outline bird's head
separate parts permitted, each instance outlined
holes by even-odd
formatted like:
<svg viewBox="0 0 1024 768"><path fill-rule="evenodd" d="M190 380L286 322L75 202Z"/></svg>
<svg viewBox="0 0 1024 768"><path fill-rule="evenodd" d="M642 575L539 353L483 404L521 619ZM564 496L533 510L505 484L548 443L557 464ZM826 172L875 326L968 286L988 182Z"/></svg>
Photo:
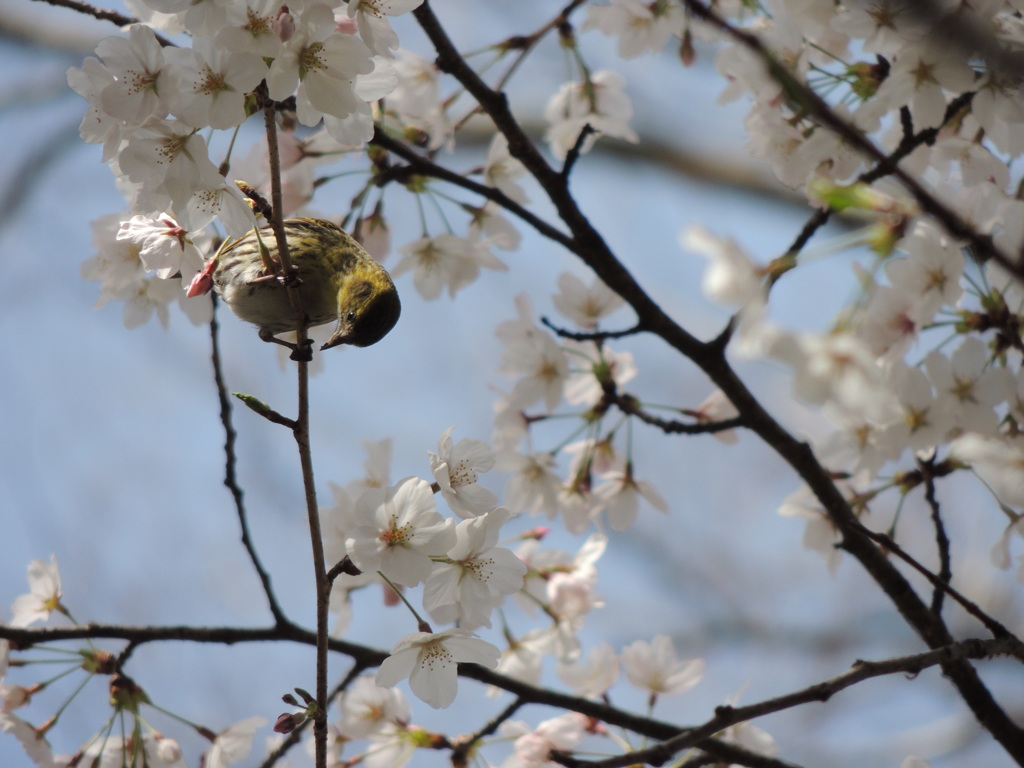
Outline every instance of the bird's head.
<svg viewBox="0 0 1024 768"><path fill-rule="evenodd" d="M397 291L388 272L376 262L368 258L360 260L356 267L340 276L338 287L338 325L336 331L320 349L324 350L344 344L360 347L369 346L379 341L393 328L400 316L401 306Z"/></svg>

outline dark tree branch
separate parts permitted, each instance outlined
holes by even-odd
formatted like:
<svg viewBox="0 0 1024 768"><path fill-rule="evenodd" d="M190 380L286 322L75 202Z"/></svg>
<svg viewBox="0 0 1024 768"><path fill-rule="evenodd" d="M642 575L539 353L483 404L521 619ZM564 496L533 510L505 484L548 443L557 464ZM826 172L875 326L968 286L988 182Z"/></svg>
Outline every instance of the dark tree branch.
<svg viewBox="0 0 1024 768"><path fill-rule="evenodd" d="M955 660L984 659L997 654L1005 654L1024 660L1024 646L1015 638L1003 638L994 640L967 640L921 654L876 662L858 661L845 673L795 692L742 707L722 706L716 708L715 716L702 725L682 732L646 749L629 752L603 760L574 762L580 768L617 768L644 763L662 765L684 749L695 747L705 749L705 740L732 725L815 701L824 702L840 691L871 678L895 674L916 675L927 668L938 665L945 665Z"/></svg>

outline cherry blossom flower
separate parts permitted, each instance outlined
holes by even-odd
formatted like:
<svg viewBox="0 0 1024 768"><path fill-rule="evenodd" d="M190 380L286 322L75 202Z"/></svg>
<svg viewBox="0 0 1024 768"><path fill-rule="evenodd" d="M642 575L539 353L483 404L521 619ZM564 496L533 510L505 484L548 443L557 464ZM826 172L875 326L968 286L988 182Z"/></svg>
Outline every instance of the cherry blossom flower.
<svg viewBox="0 0 1024 768"><path fill-rule="evenodd" d="M253 211L236 185L222 180L212 187L196 189L179 216L179 223L194 233L210 224L214 219L218 219L228 237L241 237L256 226L256 220Z"/></svg>
<svg viewBox="0 0 1024 768"><path fill-rule="evenodd" d="M31 725L15 715L0 711L0 732L13 735L20 743L29 758L39 768L57 768L62 764L55 761L49 744L41 734Z"/></svg>
<svg viewBox="0 0 1024 768"><path fill-rule="evenodd" d="M789 495L779 507L778 512L782 516L803 518L806 524L803 539L804 548L814 551L822 558L830 575L834 575L841 559L842 552L838 546L841 542L841 536L820 502L808 486L804 485ZM852 480L840 483L840 488L847 499L858 497L859 493ZM862 478L854 478L858 481Z"/></svg>
<svg viewBox="0 0 1024 768"><path fill-rule="evenodd" d="M587 124L597 133L589 136L583 141L582 152L589 151L598 133L636 143L639 139L629 125L633 112L631 102L624 92L625 79L617 73L607 70L601 70L592 74L586 81L564 83L545 108L545 118L550 125L544 137L556 157L562 159L576 143L581 132Z"/></svg>
<svg viewBox="0 0 1024 768"><path fill-rule="evenodd" d="M372 489L365 492L356 503L355 520L358 525L346 541L346 548L353 562L363 571L382 571L391 580L407 586L414 586L428 577L432 566L430 556L441 556L454 545L456 538L453 521L444 519L436 510L430 485L419 478L407 477L388 489Z"/></svg>
<svg viewBox="0 0 1024 768"><path fill-rule="evenodd" d="M620 670L619 659L614 650L608 643L600 643L591 650L585 660L559 662L556 669L559 678L571 688L576 695L588 698L599 698L604 695L618 677Z"/></svg>
<svg viewBox="0 0 1024 768"><path fill-rule="evenodd" d="M932 317L929 307L915 296L888 286L881 285L876 287L857 324L857 334L868 346L874 355L887 361L901 358L917 339L921 329Z"/></svg>
<svg viewBox="0 0 1024 768"><path fill-rule="evenodd" d="M303 125L316 126L326 114L343 119L360 110L364 104L354 92L353 80L359 75L369 74L374 68L371 52L362 41L354 36L338 32L330 6L317 3L306 7L295 20L295 33L284 42L283 49L272 63L266 80L270 97L279 101L296 94L296 112L299 120Z"/></svg>
<svg viewBox="0 0 1024 768"><path fill-rule="evenodd" d="M483 441L463 437L456 445L450 436L454 426L444 431L438 441L438 455L428 451L430 466L442 494L454 513L464 518L480 515L494 509L498 503L498 499L491 491L479 485L477 472L486 472L494 468L496 459L495 451Z"/></svg>
<svg viewBox="0 0 1024 768"><path fill-rule="evenodd" d="M618 352L610 348L609 344L603 344L599 347L592 341L581 342L569 341L563 346L567 356L573 366L565 383L565 398L572 405L595 406L604 396L603 382L613 382L619 388L635 378L637 370L632 353L626 352Z"/></svg>
<svg viewBox="0 0 1024 768"><path fill-rule="evenodd" d="M963 253L934 224L921 220L913 229L910 235L901 242L901 248L908 254L906 258L891 259L886 264L885 271L894 290L912 298L919 307L918 315L923 318L929 318L943 306L954 306L963 293L960 281L964 267Z"/></svg>
<svg viewBox="0 0 1024 768"><path fill-rule="evenodd" d="M501 733L506 737L520 734L514 743L512 755L502 764L502 768L542 768L551 764L550 755L552 750L569 751L576 747L582 740L585 733L586 718L576 713L567 713L542 722L535 729L531 729L524 723L505 723Z"/></svg>
<svg viewBox="0 0 1024 768"><path fill-rule="evenodd" d="M699 424L705 424L728 420L738 416L739 412L728 398L720 389L715 389L695 410L696 417ZM711 433L714 438L725 444L735 444L739 439L734 429L716 431Z"/></svg>
<svg viewBox="0 0 1024 768"><path fill-rule="evenodd" d="M412 758L424 741L425 732L420 728L401 725L389 725L379 732L370 737L370 741L363 760L366 768L403 768Z"/></svg>
<svg viewBox="0 0 1024 768"><path fill-rule="evenodd" d="M386 109L398 119L399 123L409 129L423 132L427 149L433 150L444 146L449 140L452 128L443 107L438 78L438 71L434 62L409 51L399 50L395 64L398 81L397 87L387 100Z"/></svg>
<svg viewBox="0 0 1024 768"><path fill-rule="evenodd" d="M128 37L108 37L99 42L95 51L114 80L99 93L99 106L106 113L122 121L129 127L141 126L152 118L166 117L178 96L177 70L167 64L163 50L151 28L145 25L133 24L127 28Z"/></svg>
<svg viewBox="0 0 1024 768"><path fill-rule="evenodd" d="M672 641L667 635L658 634L649 642L639 640L624 648L621 653L622 666L629 681L637 687L650 692L651 696L666 695L675 695L685 692L697 684L703 675L705 664L702 658L678 660Z"/></svg>
<svg viewBox="0 0 1024 768"><path fill-rule="evenodd" d="M928 378L921 369L908 366L899 360L890 366L887 376L891 391L895 394L898 414L896 421L887 425L883 439L889 443L888 454L897 456L906 448L916 451L924 450L932 447L942 440L953 425L949 411L936 401Z"/></svg>
<svg viewBox="0 0 1024 768"><path fill-rule="evenodd" d="M484 173L485 183L501 191L510 199L517 203L524 204L528 202L528 198L518 181L526 175L526 169L518 159L512 157L509 151L507 138L501 132L496 132L489 147L485 162Z"/></svg>
<svg viewBox="0 0 1024 768"><path fill-rule="evenodd" d="M552 337L533 323L532 307L528 298L522 295L516 298L519 318L500 324L496 333L504 345L499 370L504 376L519 377L508 400L520 408L530 406L539 399L543 399L548 411L553 410L560 402L568 372L568 364L562 351Z"/></svg>
<svg viewBox="0 0 1024 768"><path fill-rule="evenodd" d="M146 6L177 21L193 35L206 35L214 33L226 24L235 0L143 0ZM154 20L150 19L147 23L154 24ZM172 28L172 33L177 33L177 29Z"/></svg>
<svg viewBox="0 0 1024 768"><path fill-rule="evenodd" d="M511 550L496 546L501 527L510 518L506 509L498 508L485 514L462 521L456 527L457 541L444 560L437 562L424 587L424 606L435 620L445 623L458 621L458 625L466 629L474 629L480 626L490 627L490 612L508 596L517 593L523 586L527 566Z"/></svg>
<svg viewBox="0 0 1024 768"><path fill-rule="evenodd" d="M498 453L496 467L503 471L513 473L505 485L504 501L513 512L524 512L533 515L543 511L550 520L557 512L557 496L562 480L551 470L555 465L555 458L548 452L539 452L528 455L509 450Z"/></svg>
<svg viewBox="0 0 1024 768"><path fill-rule="evenodd" d="M51 555L49 562L37 559L30 562L28 569L29 592L16 598L12 605L13 617L10 626L15 627L27 627L38 621L47 621L53 611L65 612L61 602L62 594L61 579L55 555Z"/></svg>
<svg viewBox="0 0 1024 768"><path fill-rule="evenodd" d="M398 47L399 41L387 17L401 15L410 11L422 4L423 0L350 0L346 9L348 17L355 20L360 36L363 41L374 54L389 57L393 56L392 51Z"/></svg>
<svg viewBox="0 0 1024 768"><path fill-rule="evenodd" d="M876 99L888 109L898 109L904 106L909 107L915 129L937 126L942 123L947 104L944 92L960 93L975 88L975 76L973 70L961 59L949 56L948 49L926 44L918 46L906 46L899 54L877 92Z"/></svg>
<svg viewBox="0 0 1024 768"><path fill-rule="evenodd" d="M205 768L227 768L232 764L244 760L250 753L256 731L268 722L266 718L261 716L251 716L232 725L217 735L212 746L205 755L203 764Z"/></svg>
<svg viewBox="0 0 1024 768"><path fill-rule="evenodd" d="M505 265L490 255L484 245L446 233L433 237L424 237L405 246L398 251L404 256L392 270L392 274L396 277L413 270L414 285L423 298L433 300L439 296L443 288L447 287L450 296L454 297L457 291L475 281L482 267L495 270L507 269Z"/></svg>
<svg viewBox="0 0 1024 768"><path fill-rule="evenodd" d="M720 735L723 741L736 745L756 754L768 757L777 757L779 752L778 746L772 736L762 729L753 725L748 721L742 721L726 728ZM727 706L736 706L738 702L738 696L730 696L727 700ZM727 768L741 768L740 764L732 764Z"/></svg>
<svg viewBox="0 0 1024 768"><path fill-rule="evenodd" d="M588 5L588 16L581 28L585 30L596 28L606 35L618 37L618 53L623 58L633 58L647 51L659 52L672 36L682 37L686 19L682 5L674 2L660 3L651 3L640 0L610 0L609 5Z"/></svg>
<svg viewBox="0 0 1024 768"><path fill-rule="evenodd" d="M546 584L546 596L549 614L557 619L554 651L560 660L573 660L579 656L579 643L577 634L582 625L582 618L593 609L604 606L603 600L596 592L598 574L594 564L603 553L607 543L607 538L600 534L593 534L574 559L573 568L570 572L557 572L551 575Z"/></svg>
<svg viewBox="0 0 1024 768"><path fill-rule="evenodd" d="M970 336L965 339L949 358L936 350L931 351L924 360L929 379L937 392L937 406L944 410L951 422L950 427L956 426L959 430L989 434L996 433L998 421L994 408L1009 398L1012 390L1011 374L1005 367L987 367L992 354L986 344L976 337Z"/></svg>
<svg viewBox="0 0 1024 768"><path fill-rule="evenodd" d="M274 31L274 23L279 14L281 6L280 0L247 0L240 2L233 0L231 18L220 27L214 38L216 47L235 53L251 53L266 59L276 59L282 49L282 40Z"/></svg>
<svg viewBox="0 0 1024 768"><path fill-rule="evenodd" d="M954 440L950 446L950 455L970 464L972 468L991 489L1002 502L1017 508L1024 507L1024 437L1007 438L989 437L976 434L968 434Z"/></svg>
<svg viewBox="0 0 1024 768"><path fill-rule="evenodd" d="M476 208L469 206L463 206L472 216L468 236L471 241L481 243L508 251L513 251L517 250L521 241L521 235L511 222L501 214L502 208L493 202L489 201L482 206Z"/></svg>
<svg viewBox="0 0 1024 768"><path fill-rule="evenodd" d="M603 482L594 489L595 502L599 509L604 512L612 529L619 531L627 530L636 519L639 509L639 499L643 499L660 512L667 513L668 504L651 483L634 478L631 461L627 463L624 471L611 471L601 475Z"/></svg>
<svg viewBox="0 0 1024 768"><path fill-rule="evenodd" d="M549 634L541 629L533 629L521 638L509 640L509 645L501 654L496 671L504 676L532 685L539 685L541 680L543 656L551 651L551 639ZM492 698L502 695L506 691L489 685L487 695Z"/></svg>
<svg viewBox="0 0 1024 768"><path fill-rule="evenodd" d="M370 104L391 94L397 86L398 81L397 72L391 62L381 56L374 56L372 60L372 71L358 75L354 78L352 86L356 98L351 105L349 113L343 116L324 114L324 123L326 131L340 144L350 147L361 146L372 138L374 129L374 119Z"/></svg>
<svg viewBox="0 0 1024 768"><path fill-rule="evenodd" d="M152 768L186 768L186 764L182 756L180 746L175 740L166 738L156 733L149 733L142 735L141 746L137 740L120 737L111 737L98 740L85 750L84 755L87 759L79 763L99 768L121 768L128 765L146 765Z"/></svg>
<svg viewBox="0 0 1024 768"><path fill-rule="evenodd" d="M377 671L376 680L378 685L390 688L408 676L411 690L415 695L433 708L445 708L453 702L457 693L457 663L477 663L492 669L498 664L499 652L496 647L466 630L455 628L436 633L418 632L407 635L399 641Z"/></svg>
<svg viewBox="0 0 1024 768"><path fill-rule="evenodd" d="M929 162L932 167L938 170L944 181L951 181L953 173L952 167L958 165L960 180L968 187L992 181L1000 188L1005 188L1009 181L1009 170L1005 161L995 156L989 147L971 140L957 136L946 136L938 138L929 156Z"/></svg>
<svg viewBox="0 0 1024 768"><path fill-rule="evenodd" d="M778 336L768 350L769 355L791 366L794 377L794 390L797 396L815 404L830 402L841 409L883 420L892 410L891 395L884 387L881 370L865 342L849 333L839 332L825 335L805 334L798 336Z"/></svg>
<svg viewBox="0 0 1024 768"><path fill-rule="evenodd" d="M869 53L877 53L891 58L907 45L908 41L918 41L927 31L927 23L920 14L914 14L911 5L903 0L847 0L831 24L835 29L854 38L863 40L863 50Z"/></svg>
<svg viewBox="0 0 1024 768"><path fill-rule="evenodd" d="M342 735L349 739L365 738L381 731L389 725L403 725L409 722L410 714L409 704L399 689L379 687L372 676L362 676L357 678L348 689L339 696L339 716L338 728Z"/></svg>
<svg viewBox="0 0 1024 768"><path fill-rule="evenodd" d="M976 92L971 104L971 112L984 129L987 138L1002 152L1012 156L1020 155L1024 150L1024 104L1021 100L1018 80L998 72L988 71L987 75L976 87Z"/></svg>
<svg viewBox="0 0 1024 768"><path fill-rule="evenodd" d="M152 121L130 135L118 158L121 172L131 181L139 185L135 195L134 205L137 210L164 210L169 202L175 210L185 208L196 190L215 188L223 184L223 179L209 158L206 142L189 126L179 121Z"/></svg>
<svg viewBox="0 0 1024 768"><path fill-rule="evenodd" d="M739 325L741 333L746 333L748 328L758 326L767 300L767 294L764 282L765 271L753 262L743 249L731 238L719 238L700 226L691 226L680 236L680 245L685 249L696 253L708 259L709 263L703 274L702 291L711 300L740 311Z"/></svg>
<svg viewBox="0 0 1024 768"><path fill-rule="evenodd" d="M555 307L561 314L584 329L592 330L596 328L600 319L610 314L624 304L623 299L604 284L599 278L595 277L589 286L573 274L565 272L558 277L559 293L555 294L552 300Z"/></svg>
<svg viewBox="0 0 1024 768"><path fill-rule="evenodd" d="M103 144L103 161L107 162L115 156L121 143L125 122L106 112L100 104L100 95L109 86L116 82L114 75L96 58L89 57L84 60L81 68L70 67L67 71L68 85L89 103L80 125L80 137L86 142L92 144Z"/></svg>
<svg viewBox="0 0 1024 768"><path fill-rule="evenodd" d="M132 216L130 220L121 223L117 239L131 242L138 246L138 255L146 269L156 272L158 277L167 278L178 273L188 279L203 268L204 263L202 255L188 237L188 233L183 229L167 213L156 218L140 215Z"/></svg>
<svg viewBox="0 0 1024 768"><path fill-rule="evenodd" d="M175 115L193 127L211 127L217 129L227 129L241 124L246 118L244 103L245 95L256 87L267 74L267 67L262 58L252 53L238 53L213 45L209 39L195 41L193 48L171 48L164 54L177 68L180 80L180 94L174 106Z"/></svg>

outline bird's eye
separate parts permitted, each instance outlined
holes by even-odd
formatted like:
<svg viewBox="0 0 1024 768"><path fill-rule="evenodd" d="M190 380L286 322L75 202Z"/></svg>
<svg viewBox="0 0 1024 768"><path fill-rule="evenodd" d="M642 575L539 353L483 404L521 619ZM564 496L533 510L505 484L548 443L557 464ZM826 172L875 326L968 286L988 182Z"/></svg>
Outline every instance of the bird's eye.
<svg viewBox="0 0 1024 768"><path fill-rule="evenodd" d="M354 311L350 311L347 316L347 320L350 322L354 322L354 321L356 317L356 313Z"/></svg>

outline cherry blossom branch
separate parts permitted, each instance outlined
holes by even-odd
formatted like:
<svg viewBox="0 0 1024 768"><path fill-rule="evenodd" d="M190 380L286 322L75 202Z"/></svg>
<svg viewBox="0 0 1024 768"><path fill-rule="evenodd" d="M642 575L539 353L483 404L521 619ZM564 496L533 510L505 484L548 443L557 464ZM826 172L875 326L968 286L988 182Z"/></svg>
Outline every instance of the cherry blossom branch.
<svg viewBox="0 0 1024 768"><path fill-rule="evenodd" d="M296 423L292 430L299 455L311 544L316 600L316 632L315 695L317 706L314 722L315 768L327 768L328 651L328 617L331 583L327 574L313 470L309 425L309 362L311 358L311 348L308 336L308 319L303 308L289 253L289 246L284 229L283 213L284 209L280 170L281 166L277 139L276 106L266 96L266 83L260 89L264 102L264 114L271 182L271 201L273 212L270 221L277 243L282 272L281 278L287 287L289 298L296 314L296 345L291 357L296 361L298 396Z"/></svg>
<svg viewBox="0 0 1024 768"><path fill-rule="evenodd" d="M221 423L225 434L225 472L224 483L232 497L239 523L242 543L261 583L270 610L275 620L279 624L286 622L286 618L273 590L269 573L265 569L257 552L249 530L247 511L244 503L243 492L238 483L236 474L237 460L235 449L237 434L233 426L231 402L223 374L219 340L219 324L216 317L217 299L213 296L214 312L210 320L211 354L215 384L218 396Z"/></svg>
<svg viewBox="0 0 1024 768"><path fill-rule="evenodd" d="M929 609L886 555L863 531L850 507L827 470L820 464L809 445L796 439L769 414L731 368L720 345L703 344L664 313L623 266L577 205L564 178L549 166L513 116L504 95L491 90L464 61L426 1L413 14L436 49L438 69L455 77L480 104L508 140L511 155L521 161L542 187L574 237L574 252L608 285L618 292L638 315L638 325L660 337L699 366L732 402L747 425L798 473L821 504L843 538L840 546L858 561L930 648L941 648L954 641L943 621ZM945 661L943 668L979 721L983 724L1018 763L1024 765L1024 731L1008 717L966 659ZM990 256L995 249L920 187L897 168L895 174L933 215L949 213L948 228L956 237L975 235L974 240ZM813 92L807 97L823 124L831 127L879 162L886 158L874 145L834 115ZM699 2L687 0L687 4L700 18L716 20L724 31L773 61L753 35L735 31Z"/></svg>
<svg viewBox="0 0 1024 768"><path fill-rule="evenodd" d="M741 707L725 705L716 708L714 717L702 724L645 749L625 753L605 760L589 761L576 760L571 764L576 768L613 768L644 763L662 765L685 748L702 747L702 741L732 725L815 701L826 702L835 694L867 679L896 674L916 675L930 667L947 665L955 660L983 659L998 655L1007 655L1023 659L1024 647L1017 638L1000 638L991 640L969 639L919 654L880 661L856 661L848 671L830 679L782 696Z"/></svg>
<svg viewBox="0 0 1024 768"><path fill-rule="evenodd" d="M807 114L838 135L842 140L879 165L886 163L886 154L870 139L837 113L811 88L803 83L781 64L761 42L756 34L735 27L727 22L713 10L697 0L685 0L686 7L696 16L746 48L762 60L769 75L792 97L798 100ZM917 180L898 166L893 165L891 173L911 195L923 211L941 223L948 233L956 239L968 242L981 261L991 259L1018 278L1024 280L1024 263L1011 257L996 246L991 237L980 233L953 209L938 199Z"/></svg>
<svg viewBox="0 0 1024 768"><path fill-rule="evenodd" d="M938 136L939 131L969 105L973 99L975 92L967 92L956 97L948 104L940 125L922 130L910 136L905 134L899 145L882 161L857 176L856 181L867 184L890 175L901 161L919 147L933 144ZM789 255L797 255L806 245L811 238L830 218L834 210L830 206L819 209L811 216L787 251Z"/></svg>
<svg viewBox="0 0 1024 768"><path fill-rule="evenodd" d="M531 685L474 664L459 664L459 676L503 689L516 696L517 708L529 704L538 704L572 711L662 742L647 749L619 757L585 764L605 768L642 762L658 763L689 747L705 749L711 736L730 726L806 703L828 700L835 693L867 679L900 673L914 675L932 666L946 666L956 660L1010 656L1024 660L1024 643L1009 635L994 639L969 639L919 654L880 661L857 661L848 672L792 693L741 707L719 706L712 719L694 728L682 729L677 725L634 714L591 699L586 699ZM22 650L38 644L77 639L123 639L136 646L151 642L174 641L233 644L243 642L287 641L316 646L317 635L290 622L261 628L171 626L130 626L93 623L79 626L30 629L0 626L0 638L8 639ZM329 640L330 650L350 656L361 670L379 666L389 654L364 646L333 638ZM785 762L777 761L764 765L783 766Z"/></svg>

